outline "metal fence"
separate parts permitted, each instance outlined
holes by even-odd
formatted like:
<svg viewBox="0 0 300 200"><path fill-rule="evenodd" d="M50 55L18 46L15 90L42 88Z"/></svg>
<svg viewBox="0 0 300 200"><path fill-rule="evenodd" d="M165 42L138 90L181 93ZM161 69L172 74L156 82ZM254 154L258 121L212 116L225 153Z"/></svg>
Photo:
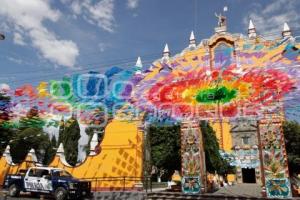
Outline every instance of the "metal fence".
<svg viewBox="0 0 300 200"><path fill-rule="evenodd" d="M148 192L148 189L151 193L152 191L152 186L151 177L136 177L123 176L119 177L101 177L85 178L81 178L81 180L91 181L92 183L92 191L96 192L99 191L107 190L112 191L123 191L142 190ZM117 183L117 182L121 183L121 187L117 186L112 186L108 188L104 187L102 183L109 183L109 185L113 185L110 183ZM130 182L131 182L137 187L126 187L126 185ZM139 186L138 183L143 183Z"/></svg>

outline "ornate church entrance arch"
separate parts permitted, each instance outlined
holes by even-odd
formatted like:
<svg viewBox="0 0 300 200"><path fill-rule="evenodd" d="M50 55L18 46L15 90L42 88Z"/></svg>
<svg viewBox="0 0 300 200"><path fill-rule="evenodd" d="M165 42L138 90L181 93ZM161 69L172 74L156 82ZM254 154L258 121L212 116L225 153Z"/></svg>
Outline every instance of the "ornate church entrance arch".
<svg viewBox="0 0 300 200"><path fill-rule="evenodd" d="M142 104L136 103L141 109L150 112L158 112L182 122L182 180L184 192L196 193L201 191L200 187L205 187L203 175L205 171L203 158L206 157L199 152L203 148L200 144L201 139L200 132L196 130L195 120L208 120L213 127L219 140L220 147L223 151L222 155L226 158L228 154L233 160L232 164L240 168L237 174L242 183L243 175L245 181L260 183L266 189L268 197L276 196L288 197L292 194L288 190L288 175L287 170L283 171L282 180L277 179L265 180L266 171L265 162L266 157L260 139L261 132L260 125L266 116L266 112L283 120L282 103L285 94L292 92L295 82L291 75L280 66L285 66L285 70L299 64L298 54L292 59L288 52L293 55L298 47L292 48L289 38L291 35L273 41L265 40L257 35L251 21L248 38L239 34L231 34L226 32L226 27L218 27L215 34L209 39L203 41L195 47L195 38L191 36L190 45L180 54L170 57L169 49L165 48L162 59L154 62L150 69L150 74L145 77L144 81L140 83L134 95L134 102L143 102ZM243 133L233 130L234 123L243 118L255 122L254 129L242 137ZM270 186L280 185L288 192L273 191ZM242 140L242 144L234 145L238 140ZM285 166L284 161L277 166ZM251 179L245 180L250 173ZM187 159L197 157L198 160ZM195 140L197 133L199 138ZM272 161L267 160L268 165ZM270 123L274 122L271 118Z"/></svg>
<svg viewBox="0 0 300 200"><path fill-rule="evenodd" d="M292 95L293 88L299 87L299 72L295 66L300 66L299 50L300 46L298 39L293 37L286 23L281 37L274 40L266 40L262 37L258 36L252 22L250 21L247 37L240 34L231 34L227 32L225 17L219 15L219 27L215 29L216 33L209 39L202 40L197 46L194 34L191 34L189 46L179 54L171 57L169 49L166 45L161 59L156 60L149 68L143 70L140 62L132 70L125 70L115 67L106 72L109 80L107 84L111 83L113 79L124 80L124 84L116 87L121 94L119 99L110 93L104 97L103 103L100 99L95 104L104 104L108 106L119 104L117 111L122 110L127 119L118 119L122 116L118 112L106 127L103 140L100 145L101 152L95 156L95 145L91 150L92 154L81 164L75 167L69 166L65 161L61 147L51 165L65 168L78 178L86 178L122 176L139 176L139 180L126 183L124 188L133 189L142 178L144 140L140 123L148 120L134 118L129 107L133 107L156 118L169 118L182 123L182 157L183 191L187 193L199 193L205 186L205 166L201 133L197 123L198 120L208 120L216 132L223 155L232 154L233 164L243 168L255 168L256 182L260 176L262 185L266 192L268 197L291 197L283 134L281 130L281 124L284 119L282 102L286 95ZM78 105L85 108L94 107L87 104L88 100L81 97L73 84L77 82L79 75L63 80L68 98L48 92L48 82L41 82L37 88L27 85L16 89L15 95L21 103L25 98L45 106L55 105L57 101L66 105L55 107L58 113L68 110L67 104L78 109ZM232 121L237 121L242 117L257 122L257 134L258 144L256 148L253 144L249 155L247 149L247 139L244 139L244 147L233 145L241 134L235 135ZM5 154L0 161L1 172L0 183L7 171L15 172L21 165L12 165L7 148ZM99 73L90 73L87 88L93 99L95 94L96 84ZM93 182L93 188L122 188L124 182L119 181L115 183L101 183ZM88 123L93 120L90 116L92 112L86 111L80 118L82 123ZM252 161L251 157L256 156L258 151L260 164L248 162ZM276 164L276 171L269 169ZM277 156L281 158L275 161L272 157ZM106 80L102 80L100 85L105 84ZM298 103L291 98L289 102ZM101 94L105 93L101 87ZM49 120L49 115L44 117Z"/></svg>

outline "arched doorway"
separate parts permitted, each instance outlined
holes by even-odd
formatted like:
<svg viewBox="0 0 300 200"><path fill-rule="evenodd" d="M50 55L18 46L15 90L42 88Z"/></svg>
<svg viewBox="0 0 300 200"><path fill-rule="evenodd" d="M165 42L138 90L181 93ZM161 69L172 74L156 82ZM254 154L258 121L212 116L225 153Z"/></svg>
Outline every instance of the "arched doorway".
<svg viewBox="0 0 300 200"><path fill-rule="evenodd" d="M242 168L242 177L243 183L256 183L255 168Z"/></svg>

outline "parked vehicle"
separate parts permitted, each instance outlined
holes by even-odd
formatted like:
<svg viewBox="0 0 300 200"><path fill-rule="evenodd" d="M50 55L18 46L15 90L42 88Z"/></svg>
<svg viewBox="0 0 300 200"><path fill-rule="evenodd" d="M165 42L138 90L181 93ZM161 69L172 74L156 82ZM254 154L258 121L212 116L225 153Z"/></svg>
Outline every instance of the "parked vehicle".
<svg viewBox="0 0 300 200"><path fill-rule="evenodd" d="M71 174L64 170L59 168L45 167L33 167L28 169L26 173L14 175L7 175L4 184L4 188L8 190L8 194L13 197L19 196L20 192L29 192L33 195L46 194L54 196L56 200L63 200L69 198L74 199L78 199L86 197L91 195L91 181L84 181L74 178Z"/></svg>

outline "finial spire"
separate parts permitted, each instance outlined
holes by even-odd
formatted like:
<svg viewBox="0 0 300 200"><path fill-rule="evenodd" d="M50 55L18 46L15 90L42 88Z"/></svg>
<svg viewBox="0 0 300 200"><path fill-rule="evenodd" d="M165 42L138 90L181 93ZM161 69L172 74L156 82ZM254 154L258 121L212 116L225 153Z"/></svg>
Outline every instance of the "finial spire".
<svg viewBox="0 0 300 200"><path fill-rule="evenodd" d="M137 70L135 74L141 74L141 70L143 66L142 64L141 57L138 57L135 65L138 69Z"/></svg>
<svg viewBox="0 0 300 200"><path fill-rule="evenodd" d="M3 157L5 157L7 162L7 163L12 164L13 162L12 163L12 158L10 152L10 145L7 145L7 146L3 154Z"/></svg>
<svg viewBox="0 0 300 200"><path fill-rule="evenodd" d="M57 150L57 154L65 153L64 152L64 150L63 143L60 143L58 149Z"/></svg>
<svg viewBox="0 0 300 200"><path fill-rule="evenodd" d="M164 48L163 53L162 61L164 62L168 61L170 57L170 53L169 48L167 43L166 43Z"/></svg>
<svg viewBox="0 0 300 200"><path fill-rule="evenodd" d="M169 48L167 43L166 42L163 53L170 53Z"/></svg>
<svg viewBox="0 0 300 200"><path fill-rule="evenodd" d="M96 147L98 144L98 134L96 131L93 135L93 136L90 143L90 154L88 155L96 155L95 149L96 151Z"/></svg>
<svg viewBox="0 0 300 200"><path fill-rule="evenodd" d="M6 147L3 155L8 154L10 154L10 145L7 145Z"/></svg>
<svg viewBox="0 0 300 200"><path fill-rule="evenodd" d="M195 39L194 32L192 30L190 36L190 41L196 40Z"/></svg>
<svg viewBox="0 0 300 200"><path fill-rule="evenodd" d="M139 68L142 68L143 67L141 59L141 57L138 57L136 62L136 66Z"/></svg>
<svg viewBox="0 0 300 200"><path fill-rule="evenodd" d="M248 37L251 39L258 37L257 36L255 27L251 19L250 18L248 29Z"/></svg>
<svg viewBox="0 0 300 200"><path fill-rule="evenodd" d="M283 31L290 31L290 28L288 24L287 25L287 21L286 23L285 21Z"/></svg>
<svg viewBox="0 0 300 200"><path fill-rule="evenodd" d="M285 22L283 28L282 35L285 39L285 37L289 37L293 34L292 33L288 24L286 23L288 22Z"/></svg>
<svg viewBox="0 0 300 200"><path fill-rule="evenodd" d="M70 163L69 165L65 158L64 150L63 143L60 143L60 144L57 150L56 155L60 157L60 161L64 164L63 165L71 167Z"/></svg>
<svg viewBox="0 0 300 200"><path fill-rule="evenodd" d="M27 155L25 160L28 161L33 162L37 162L37 157L34 149L32 149L34 148L30 149L29 153Z"/></svg>
<svg viewBox="0 0 300 200"><path fill-rule="evenodd" d="M249 25L249 29L248 27L249 30L254 29L255 29L254 25L251 19L250 18Z"/></svg>
<svg viewBox="0 0 300 200"><path fill-rule="evenodd" d="M190 35L189 44L189 48L195 48L196 46L196 41L193 30Z"/></svg>

